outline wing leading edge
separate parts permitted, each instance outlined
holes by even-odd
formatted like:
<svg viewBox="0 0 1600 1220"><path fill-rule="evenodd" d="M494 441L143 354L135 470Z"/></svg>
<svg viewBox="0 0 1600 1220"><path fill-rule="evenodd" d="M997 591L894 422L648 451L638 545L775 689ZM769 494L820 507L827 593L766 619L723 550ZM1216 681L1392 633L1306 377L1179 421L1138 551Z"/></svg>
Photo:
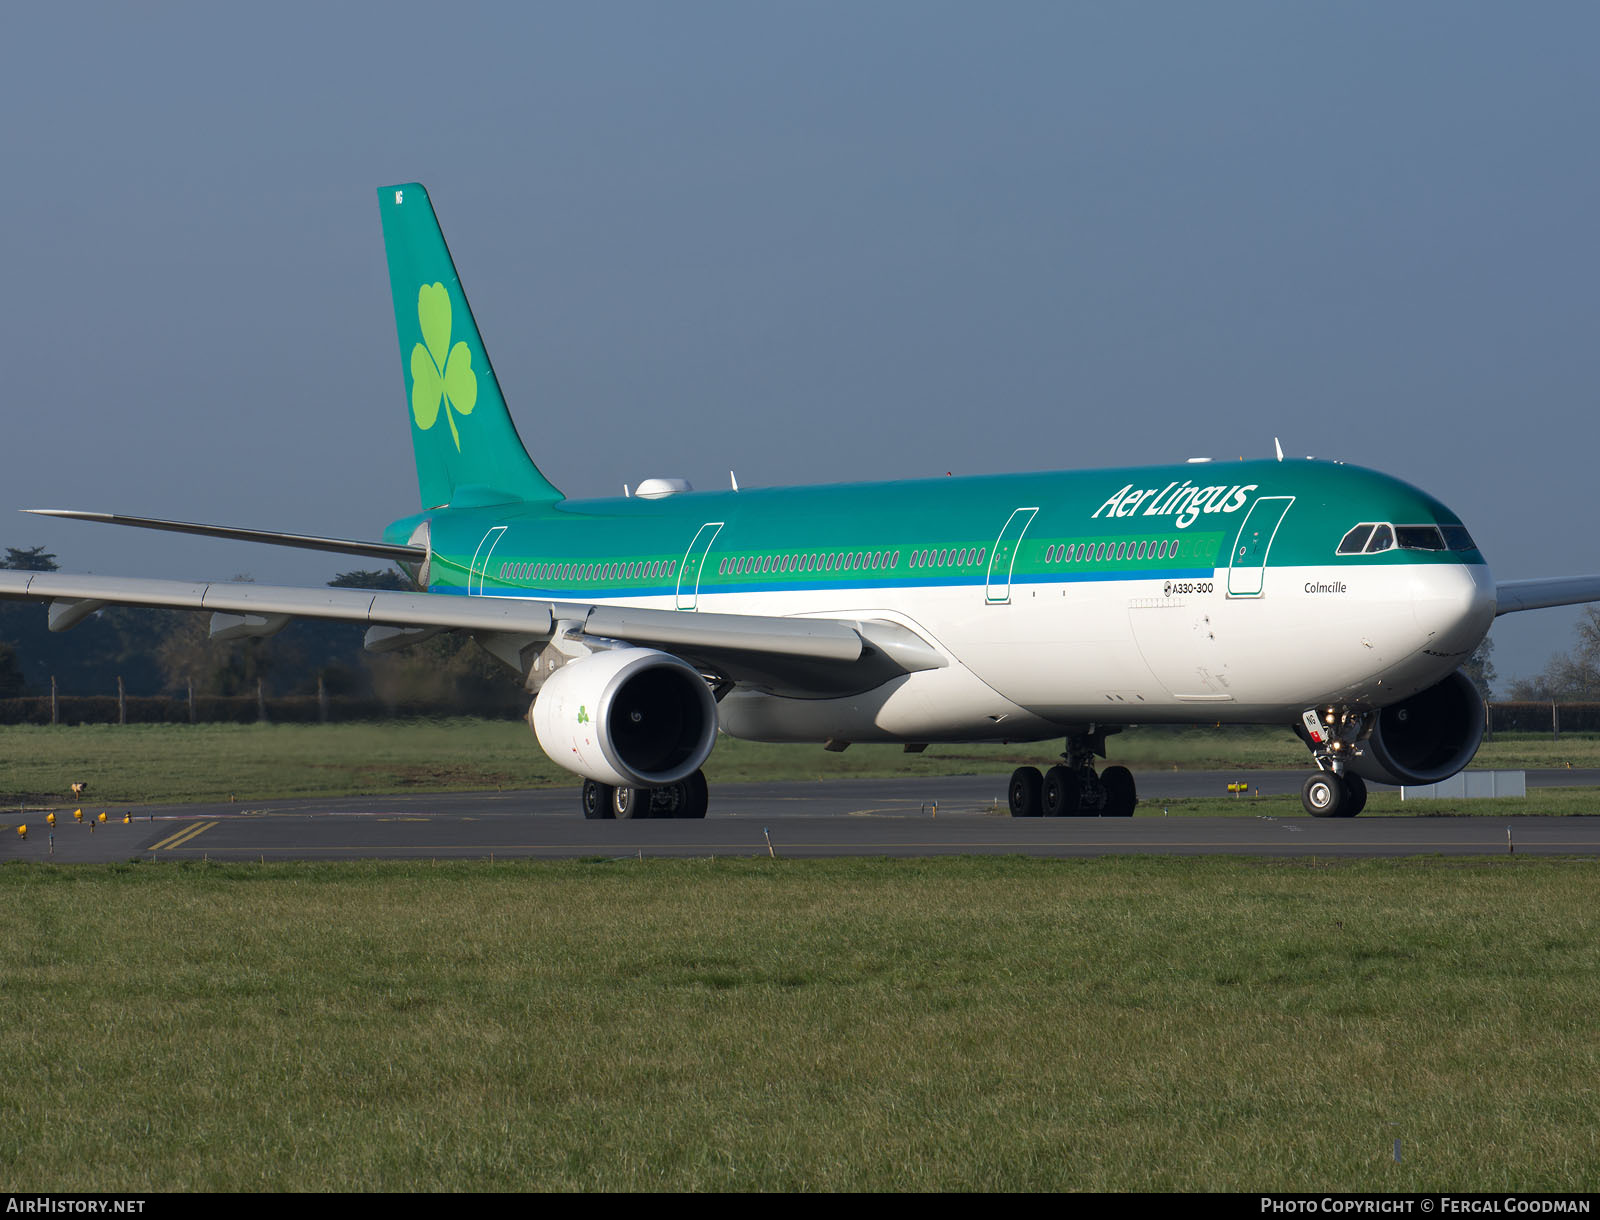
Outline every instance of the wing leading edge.
<svg viewBox="0 0 1600 1220"><path fill-rule="evenodd" d="M1581 576L1522 580L1496 583L1496 616L1516 612L1600 601L1600 575Z"/></svg>

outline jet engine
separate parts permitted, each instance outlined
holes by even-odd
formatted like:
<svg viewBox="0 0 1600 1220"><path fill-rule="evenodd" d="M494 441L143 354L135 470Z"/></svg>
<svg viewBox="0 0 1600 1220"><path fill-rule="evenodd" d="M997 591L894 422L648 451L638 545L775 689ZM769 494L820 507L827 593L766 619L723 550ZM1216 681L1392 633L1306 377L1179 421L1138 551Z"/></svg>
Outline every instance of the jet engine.
<svg viewBox="0 0 1600 1220"><path fill-rule="evenodd" d="M1468 765L1478 749L1485 727L1484 701L1471 681L1459 670L1432 687L1381 710L1369 739L1363 743L1363 753L1352 761L1349 768L1368 780L1393 785L1415 785L1433 783L1454 775Z"/></svg>
<svg viewBox="0 0 1600 1220"><path fill-rule="evenodd" d="M560 667L544 683L527 717L541 747L555 763L586 778L612 786L651 788L682 781L700 768L713 747L718 725L716 703L706 682L694 668L677 657L655 650L633 647L594 653Z"/></svg>

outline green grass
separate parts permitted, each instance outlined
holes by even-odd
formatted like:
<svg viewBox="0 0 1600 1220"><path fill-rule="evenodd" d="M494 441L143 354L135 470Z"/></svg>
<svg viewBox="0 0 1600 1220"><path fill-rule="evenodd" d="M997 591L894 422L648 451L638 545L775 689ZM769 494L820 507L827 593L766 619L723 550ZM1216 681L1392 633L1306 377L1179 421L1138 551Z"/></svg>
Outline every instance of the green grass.
<svg viewBox="0 0 1600 1220"><path fill-rule="evenodd" d="M0 807L67 803L70 783L87 780L90 804L163 803L422 791L569 786L575 781L545 757L522 722L458 720L326 725L79 726L69 727L8 726L0 729ZM746 780L808 780L846 777L991 773L1001 777L1020 764L1048 765L1059 743L1000 746L934 746L921 755L904 754L898 747L858 745L838 754L814 746L769 745L722 738L705 770L712 784ZM1133 730L1110 739L1111 759L1135 766L1205 769L1309 768L1308 754L1287 731L1248 729ZM1482 749L1474 766L1512 768L1600 765L1600 737L1569 735L1554 743L1545 736L1500 737Z"/></svg>
<svg viewBox="0 0 1600 1220"><path fill-rule="evenodd" d="M12 727L0 728L0 799L66 802L71 782L88 781L90 803L156 803L390 792L539 787L572 781L540 752L527 726L518 722L448 720L326 725L264 725Z"/></svg>
<svg viewBox="0 0 1600 1220"><path fill-rule="evenodd" d="M1502 859L1339 863L1217 860L682 861L466 864L8 866L1 869L0 1190L285 1190L1590 1190L1600 1170L1600 920L1593 862Z"/></svg>

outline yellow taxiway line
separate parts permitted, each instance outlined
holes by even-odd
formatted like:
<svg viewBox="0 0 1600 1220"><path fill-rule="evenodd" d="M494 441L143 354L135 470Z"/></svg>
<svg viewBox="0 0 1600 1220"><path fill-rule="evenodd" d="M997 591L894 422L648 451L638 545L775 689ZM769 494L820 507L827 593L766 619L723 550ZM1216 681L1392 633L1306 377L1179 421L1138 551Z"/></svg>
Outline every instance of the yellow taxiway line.
<svg viewBox="0 0 1600 1220"><path fill-rule="evenodd" d="M189 841L218 824L216 820L191 824L172 835L152 845L146 850L155 851L164 849L171 850Z"/></svg>

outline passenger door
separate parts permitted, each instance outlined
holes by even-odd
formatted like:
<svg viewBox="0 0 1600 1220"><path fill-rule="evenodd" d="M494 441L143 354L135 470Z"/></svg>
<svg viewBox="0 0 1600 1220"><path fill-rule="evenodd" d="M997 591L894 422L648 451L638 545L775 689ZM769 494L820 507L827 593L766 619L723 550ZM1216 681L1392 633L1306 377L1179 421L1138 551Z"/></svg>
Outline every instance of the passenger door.
<svg viewBox="0 0 1600 1220"><path fill-rule="evenodd" d="M1010 600L1011 579L1016 555L1023 536L1039 510L1037 506L1016 508L1010 515L992 549L987 567L986 604L1007 604Z"/></svg>
<svg viewBox="0 0 1600 1220"><path fill-rule="evenodd" d="M496 526L488 530L479 544L475 552L467 574L467 594L481 596L483 592L483 583L490 566L492 555L507 528L506 526Z"/></svg>
<svg viewBox="0 0 1600 1220"><path fill-rule="evenodd" d="M1260 597L1264 591L1264 572L1272 540L1295 497L1261 497L1254 502L1241 526L1233 547L1228 575L1227 592L1230 597Z"/></svg>
<svg viewBox="0 0 1600 1220"><path fill-rule="evenodd" d="M697 609L698 587L706 556L711 545L724 523L716 522L702 525L687 549L679 566L676 594L676 609L691 611Z"/></svg>

